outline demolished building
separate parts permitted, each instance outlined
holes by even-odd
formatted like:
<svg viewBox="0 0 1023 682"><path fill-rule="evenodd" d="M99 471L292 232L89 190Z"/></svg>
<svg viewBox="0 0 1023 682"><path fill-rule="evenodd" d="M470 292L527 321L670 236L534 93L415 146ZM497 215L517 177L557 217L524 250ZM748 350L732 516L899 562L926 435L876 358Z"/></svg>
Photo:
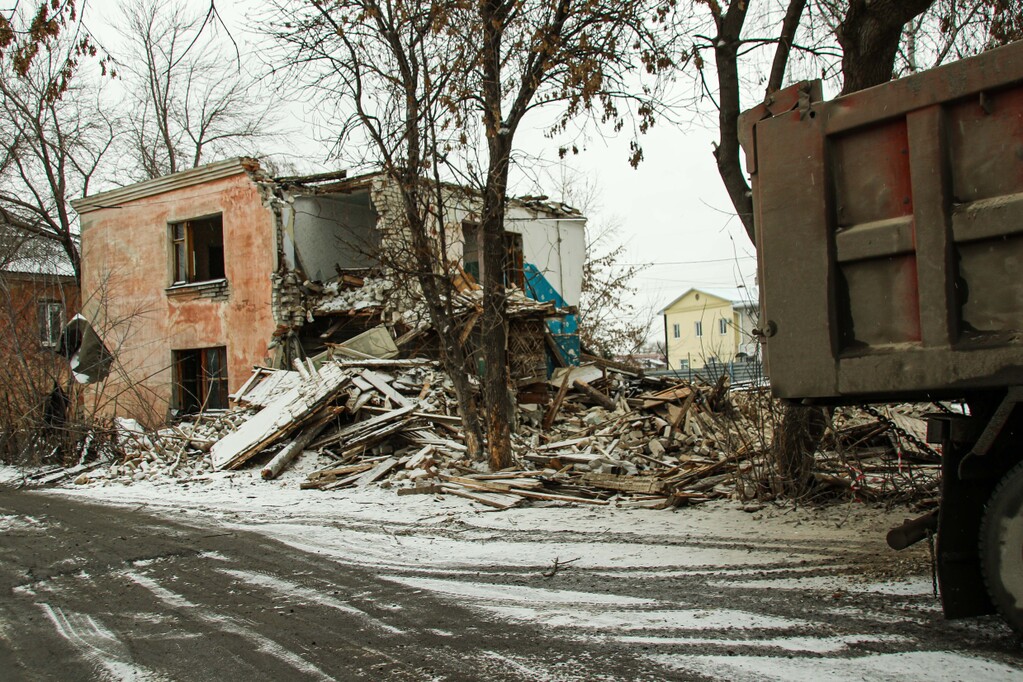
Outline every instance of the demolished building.
<svg viewBox="0 0 1023 682"><path fill-rule="evenodd" d="M386 346L394 337L406 353L429 354L430 335L416 316L416 302L402 280L412 278L394 271L394 261L380 258L400 229L401 199L399 189L383 171L349 178L342 173L272 178L251 158L235 158L87 197L72 203L81 216L84 313L116 358L116 367L102 387L109 410L153 424L171 415L228 407L229 398L251 374L253 366L286 367L296 358L310 357L383 327ZM583 216L571 208L541 199L509 200L505 221L506 283L511 286L509 350L513 378L526 385L544 375L550 365L577 363L579 350L573 313L581 292L585 245ZM479 296L478 195L464 188L445 186L447 259L460 267L459 298L467 319L464 339L468 341Z"/></svg>

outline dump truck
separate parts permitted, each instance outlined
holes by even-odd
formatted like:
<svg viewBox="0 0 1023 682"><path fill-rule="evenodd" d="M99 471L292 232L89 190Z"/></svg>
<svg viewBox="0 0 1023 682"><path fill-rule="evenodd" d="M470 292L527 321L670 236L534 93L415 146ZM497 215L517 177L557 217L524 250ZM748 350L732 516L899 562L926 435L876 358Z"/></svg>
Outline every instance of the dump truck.
<svg viewBox="0 0 1023 682"><path fill-rule="evenodd" d="M938 581L945 615L954 619L999 611L1016 630L1023 633L1023 190L1023 41L963 60L825 101L820 81L801 82L778 92L741 116L739 134L752 187L761 302L760 330L771 388L777 397L810 405L959 401L969 409L937 413L928 420L927 440L941 444L942 484L939 510L889 532L889 544L898 549L935 532Z"/></svg>

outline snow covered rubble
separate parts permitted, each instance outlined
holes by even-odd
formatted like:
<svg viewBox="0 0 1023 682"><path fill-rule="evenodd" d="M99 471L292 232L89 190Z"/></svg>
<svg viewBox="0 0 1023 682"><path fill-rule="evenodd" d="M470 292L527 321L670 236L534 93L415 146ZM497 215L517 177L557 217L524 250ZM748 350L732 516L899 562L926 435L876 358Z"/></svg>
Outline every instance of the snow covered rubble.
<svg viewBox="0 0 1023 682"><path fill-rule="evenodd" d="M74 476L76 485L118 485L146 481L195 479L257 461L266 469L271 458L297 442L307 475L300 487L327 490L364 487L376 483L402 494L454 494L500 510L531 500L583 504L665 507L723 498L751 500L770 498L770 461L766 455L775 407L761 391L728 391L725 384L710 386L628 374L589 365L552 378L552 391L579 381L592 390L562 390L549 405L520 405L514 439L515 463L510 470L494 473L467 458L451 383L433 362L407 360L328 361L319 368L304 364L301 371L259 370L236 397L237 410L205 414L150 433L131 420L118 420L117 453L111 463ZM864 499L933 499L938 467L910 431L922 432L919 410L906 406L884 418L848 408L837 413L817 459L823 488ZM596 404L591 391L597 390L613 408Z"/></svg>

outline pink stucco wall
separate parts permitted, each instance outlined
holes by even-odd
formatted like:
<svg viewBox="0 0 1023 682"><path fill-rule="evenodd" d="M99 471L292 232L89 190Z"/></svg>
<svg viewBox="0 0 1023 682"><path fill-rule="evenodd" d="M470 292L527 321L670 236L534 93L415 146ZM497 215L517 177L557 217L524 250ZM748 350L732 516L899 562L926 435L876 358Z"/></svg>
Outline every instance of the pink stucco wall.
<svg viewBox="0 0 1023 682"><path fill-rule="evenodd" d="M117 361L112 376L94 388L95 405L101 413L136 417L152 426L165 418L172 395L171 351L175 350L219 346L227 347L229 390L235 392L250 375L252 366L266 361L267 345L275 328L271 306L271 274L274 268L275 244L271 211L263 205L256 185L245 172L235 175L91 211L82 215L83 311L94 322ZM186 288L171 290L173 258L168 224L218 213L222 213L227 300L212 300Z"/></svg>

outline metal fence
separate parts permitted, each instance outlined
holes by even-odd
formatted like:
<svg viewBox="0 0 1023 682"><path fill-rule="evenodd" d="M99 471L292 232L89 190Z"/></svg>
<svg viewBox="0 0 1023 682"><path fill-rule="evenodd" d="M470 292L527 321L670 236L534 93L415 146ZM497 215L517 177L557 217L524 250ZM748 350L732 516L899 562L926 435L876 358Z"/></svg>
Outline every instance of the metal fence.
<svg viewBox="0 0 1023 682"><path fill-rule="evenodd" d="M726 363L712 361L699 368L694 368L659 370L649 370L644 373L650 376L668 376L692 382L696 381L708 384L715 384L721 375L728 374L731 385L745 384L764 385L768 384L768 379L764 372L762 363L758 360L740 360Z"/></svg>

